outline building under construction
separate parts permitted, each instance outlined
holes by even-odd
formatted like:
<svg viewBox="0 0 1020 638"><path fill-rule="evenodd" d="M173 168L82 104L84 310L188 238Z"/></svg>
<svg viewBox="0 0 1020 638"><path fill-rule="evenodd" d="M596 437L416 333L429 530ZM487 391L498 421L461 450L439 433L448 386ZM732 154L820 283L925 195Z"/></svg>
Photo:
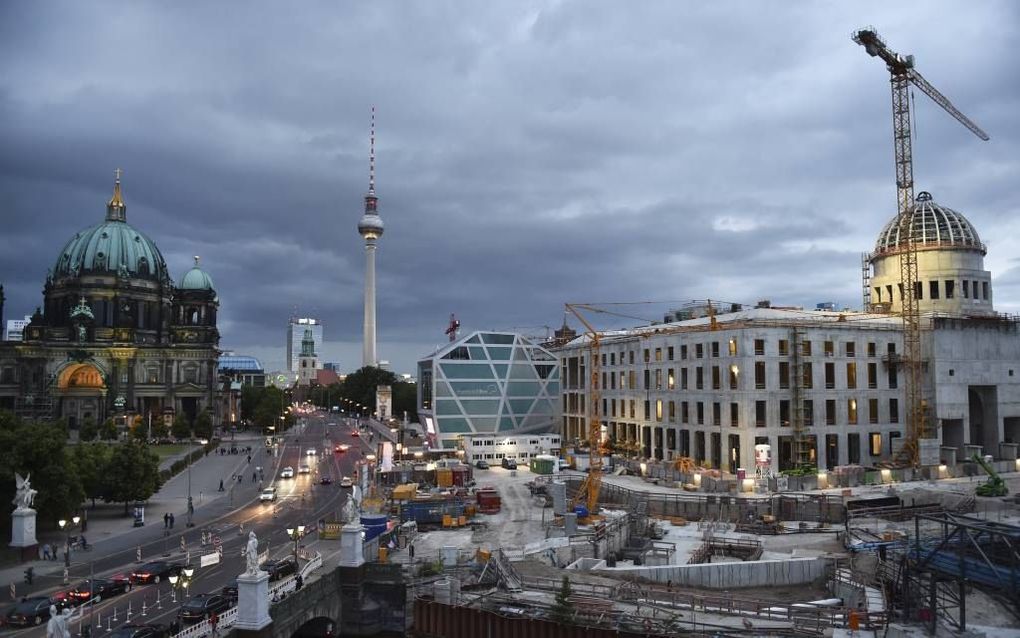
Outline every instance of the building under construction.
<svg viewBox="0 0 1020 638"><path fill-rule="evenodd" d="M865 284L871 294L869 311L775 308L765 301L752 308L706 301L670 313L661 324L600 333L600 385L603 438L640 447L641 456L658 459L692 457L697 464L735 472L740 468L755 469L754 446L769 444L768 469L774 472L805 464L827 469L849 464L872 465L894 460L908 434L900 290L897 263L905 249L896 217L881 231L874 250L866 256ZM961 214L936 203L929 193L920 193L909 223L920 240L916 297L921 306L922 414L935 436L921 440L918 465L934 465L969 459L974 453L1015 460L1020 433L1020 320L994 312L990 273L982 265L986 249L973 225ZM589 336L583 335L556 350L562 364L562 430L565 441L588 439Z"/></svg>

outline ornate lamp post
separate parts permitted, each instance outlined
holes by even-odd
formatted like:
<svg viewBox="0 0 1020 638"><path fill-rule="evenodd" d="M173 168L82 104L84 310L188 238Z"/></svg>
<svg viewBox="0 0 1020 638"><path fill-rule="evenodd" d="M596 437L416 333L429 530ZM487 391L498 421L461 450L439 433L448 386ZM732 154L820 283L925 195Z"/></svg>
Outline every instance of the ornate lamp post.
<svg viewBox="0 0 1020 638"><path fill-rule="evenodd" d="M66 531L65 550L65 567L70 567L70 555L71 547L70 532L74 527L78 526L81 520L80 516L74 515L70 522L65 519L60 519L58 522L60 529Z"/></svg>
<svg viewBox="0 0 1020 638"><path fill-rule="evenodd" d="M186 567L177 575L170 575L169 580L171 585L172 597L172 602L181 602L182 607L187 598L187 593L194 571L192 567ZM181 590L184 592L181 601L177 600L177 590Z"/></svg>
<svg viewBox="0 0 1020 638"><path fill-rule="evenodd" d="M298 557L299 543L300 539L305 536L305 525L299 525L295 528L286 527L286 535L294 541L293 551L295 566L299 567Z"/></svg>

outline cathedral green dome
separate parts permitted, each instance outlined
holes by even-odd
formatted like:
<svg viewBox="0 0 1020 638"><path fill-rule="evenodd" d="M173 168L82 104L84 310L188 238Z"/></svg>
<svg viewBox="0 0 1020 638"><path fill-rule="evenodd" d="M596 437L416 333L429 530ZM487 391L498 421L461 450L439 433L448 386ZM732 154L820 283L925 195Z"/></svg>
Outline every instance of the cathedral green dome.
<svg viewBox="0 0 1020 638"><path fill-rule="evenodd" d="M126 208L121 197L119 178L115 185L114 194L107 206L107 215L105 221L77 233L65 245L59 254L53 272L53 278L77 277L84 274L111 274L119 276L163 281L168 278L166 263L155 243L147 236L126 222Z"/></svg>
<svg viewBox="0 0 1020 638"><path fill-rule="evenodd" d="M181 290L202 290L213 291L215 290L213 282L210 276L203 270L199 266L199 257L196 255L194 266L184 274L178 287Z"/></svg>

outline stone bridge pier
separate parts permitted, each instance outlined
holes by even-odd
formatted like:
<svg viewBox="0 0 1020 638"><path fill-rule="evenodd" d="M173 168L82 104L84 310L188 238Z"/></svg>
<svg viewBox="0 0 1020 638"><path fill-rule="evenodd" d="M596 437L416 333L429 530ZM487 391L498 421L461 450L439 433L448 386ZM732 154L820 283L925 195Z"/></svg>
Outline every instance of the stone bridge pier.
<svg viewBox="0 0 1020 638"><path fill-rule="evenodd" d="M304 585L302 589L294 592L270 607L271 624L258 631L234 629L230 632L230 638L316 638L358 636L372 636L384 631L403 632L409 623L410 615L407 610L407 592L400 565L384 563L367 563L357 567L339 567Z"/></svg>

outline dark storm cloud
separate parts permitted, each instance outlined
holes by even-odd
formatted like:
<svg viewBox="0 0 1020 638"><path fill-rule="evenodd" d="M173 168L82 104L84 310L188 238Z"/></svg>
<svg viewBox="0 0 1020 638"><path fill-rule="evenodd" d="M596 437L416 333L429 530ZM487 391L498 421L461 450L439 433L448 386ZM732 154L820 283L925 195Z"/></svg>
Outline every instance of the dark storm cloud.
<svg viewBox="0 0 1020 638"><path fill-rule="evenodd" d="M387 226L378 254L380 353L402 371L442 337L449 312L457 312L465 329L559 324L563 302L704 299L859 305L859 258L894 211L888 82L885 70L848 39L853 28L873 23L896 49L917 55L919 69L994 137L986 145L918 96L917 186L970 217L990 246L986 266L1003 277L995 299L1000 310L1020 309L1015 263L1020 225L1016 60L1013 54L1020 14L1013 3L643 3L569 2L300 3L4 3L0 11L0 194L5 222L0 264L9 318L38 306L44 276L66 238L102 217L114 166L124 166L129 220L157 241L177 277L200 254L221 295L223 346L251 352L280 367L285 320L296 309L327 322L326 357L353 369L359 362L363 249L355 230L367 181L367 122L370 105L377 104L380 209Z"/></svg>

